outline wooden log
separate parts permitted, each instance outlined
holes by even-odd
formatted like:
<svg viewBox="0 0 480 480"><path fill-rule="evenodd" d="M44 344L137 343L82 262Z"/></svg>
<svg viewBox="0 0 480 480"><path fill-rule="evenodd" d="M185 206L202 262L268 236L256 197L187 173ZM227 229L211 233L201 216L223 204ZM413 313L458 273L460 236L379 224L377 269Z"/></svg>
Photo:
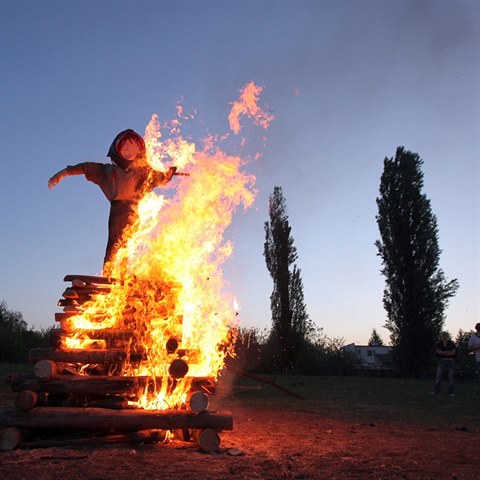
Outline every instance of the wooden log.
<svg viewBox="0 0 480 480"><path fill-rule="evenodd" d="M154 383L153 379L147 376L137 377L105 376L96 375L86 376L61 375L46 381L42 381L31 375L20 374L15 377L11 375L9 379L14 391L29 390L36 392L42 392L60 394L65 394L72 393L78 395L126 395L135 393L139 389L144 389L149 385ZM157 378L155 382L158 386L161 383L162 379Z"/></svg>
<svg viewBox="0 0 480 480"><path fill-rule="evenodd" d="M90 284L110 284L115 282L115 280L108 277L98 276L80 275L70 274L65 276L63 280L66 282L75 280L79 280L85 283Z"/></svg>
<svg viewBox="0 0 480 480"><path fill-rule="evenodd" d="M35 363L33 370L34 375L38 378L43 380L45 379L58 377L57 376L62 373L64 369L62 364L51 360L46 359L42 359Z"/></svg>
<svg viewBox="0 0 480 480"><path fill-rule="evenodd" d="M109 286L96 286L87 285L83 286L72 286L71 289L72 289L80 296L78 297L83 297L89 295L101 295L109 293L111 291L111 287Z"/></svg>
<svg viewBox="0 0 480 480"><path fill-rule="evenodd" d="M85 287L79 288L67 287L61 295L66 299L71 299L76 300L80 302L83 302L89 299L94 295L105 294L111 290L106 288L90 287Z"/></svg>
<svg viewBox="0 0 480 480"><path fill-rule="evenodd" d="M208 395L202 391L197 391L190 394L187 400L187 404L190 408L192 410L196 412L202 412L208 410L209 400Z"/></svg>
<svg viewBox="0 0 480 480"><path fill-rule="evenodd" d="M57 322L61 322L75 316L79 315L79 312L70 311L68 312L56 312L55 315L55 321Z"/></svg>
<svg viewBox="0 0 480 480"><path fill-rule="evenodd" d="M231 412L225 411L195 413L187 410L143 410L139 409L125 410L115 410L95 408L57 407L37 407L27 412L22 412L14 408L6 408L0 409L0 426L7 427L12 426L38 428L79 428L122 431L135 431L148 429L171 430L182 428L198 429L233 430L233 420Z"/></svg>
<svg viewBox="0 0 480 480"><path fill-rule="evenodd" d="M173 360L169 367L168 374L174 379L179 379L185 377L188 372L189 368L187 362L181 359L177 358L177 359Z"/></svg>
<svg viewBox="0 0 480 480"><path fill-rule="evenodd" d="M78 306L74 305L67 305L63 307L63 312L69 313L70 312L74 312L74 314L81 314L82 312L82 311Z"/></svg>
<svg viewBox="0 0 480 480"><path fill-rule="evenodd" d="M47 359L59 362L74 364L109 364L122 363L127 357L127 352L123 349L119 348L111 349L80 349L58 350L48 347L46 348L34 348L29 350L29 359L30 363L35 363L42 359ZM142 360L144 353L142 350L135 352L130 352L128 355L131 361L136 362Z"/></svg>
<svg viewBox="0 0 480 480"><path fill-rule="evenodd" d="M88 400L83 406L87 408L105 408L118 410L119 409L126 409L129 407L128 400L126 400L122 397L112 397L112 395L109 395L102 399Z"/></svg>
<svg viewBox="0 0 480 480"><path fill-rule="evenodd" d="M166 342L166 349L168 354L172 354L176 352L179 346L179 343L177 339L173 337Z"/></svg>
<svg viewBox="0 0 480 480"><path fill-rule="evenodd" d="M208 453L213 453L218 452L221 442L220 437L214 429L208 428L206 429L196 430L194 435L199 446L202 450Z"/></svg>
<svg viewBox="0 0 480 480"><path fill-rule="evenodd" d="M124 340L128 340L134 337L136 333L133 329L108 328L106 329L89 329L83 330L77 329L73 331L69 330L68 327L68 323L64 325L61 321L60 325L67 328L56 328L51 330L50 333L51 337L62 338L72 334L73 333L81 333L86 336L93 339L102 339L107 341Z"/></svg>
<svg viewBox="0 0 480 480"><path fill-rule="evenodd" d="M30 410L36 406L37 402L38 396L36 392L31 390L21 390L17 395L15 399L15 405L18 409L26 411Z"/></svg>
<svg viewBox="0 0 480 480"><path fill-rule="evenodd" d="M13 450L18 447L22 440L22 433L20 428L14 427L8 427L0 430L0 451L9 451Z"/></svg>
<svg viewBox="0 0 480 480"><path fill-rule="evenodd" d="M49 438L31 441L24 441L19 444L19 448L45 448L61 446L103 445L110 444L130 443L135 444L161 442L165 441L166 437L166 431L152 429L150 430L144 430L127 434L118 434L102 436L89 435L85 437L65 438L59 439L53 438Z"/></svg>
<svg viewBox="0 0 480 480"><path fill-rule="evenodd" d="M79 301L78 303L75 299L71 299L63 298L57 301L57 306L61 307L65 307L70 306L76 307L80 306Z"/></svg>

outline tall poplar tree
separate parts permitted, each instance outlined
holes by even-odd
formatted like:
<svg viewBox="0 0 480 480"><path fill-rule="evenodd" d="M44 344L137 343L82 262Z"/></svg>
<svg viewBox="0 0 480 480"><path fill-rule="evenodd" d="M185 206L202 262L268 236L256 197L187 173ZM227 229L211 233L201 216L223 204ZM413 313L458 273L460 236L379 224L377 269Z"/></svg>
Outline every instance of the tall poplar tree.
<svg viewBox="0 0 480 480"><path fill-rule="evenodd" d="M386 327L390 332L390 338L394 351L396 366L401 374L409 376L420 376L429 364L432 357L434 342L445 323L445 312L450 297L454 296L458 287L458 280L447 281L443 272L439 267L439 259L441 252L438 242L438 230L436 217L432 213L430 201L422 191L423 185L422 161L418 154L406 150L402 147L398 147L394 158L385 158L383 171L380 184L380 195L377 199L378 213L376 218L381 238L375 242L382 261L382 272L386 282L383 299L384 307L387 313Z"/></svg>
<svg viewBox="0 0 480 480"><path fill-rule="evenodd" d="M298 357L312 327L305 305L301 272L294 263L298 257L291 230L286 209L286 202L281 187L274 187L274 192L269 198L269 213L270 221L265 223L265 229L266 239L264 247L264 254L267 267L273 280L273 290L271 296L272 328L271 333L271 339L276 351L280 366L283 371L288 371L294 368Z"/></svg>

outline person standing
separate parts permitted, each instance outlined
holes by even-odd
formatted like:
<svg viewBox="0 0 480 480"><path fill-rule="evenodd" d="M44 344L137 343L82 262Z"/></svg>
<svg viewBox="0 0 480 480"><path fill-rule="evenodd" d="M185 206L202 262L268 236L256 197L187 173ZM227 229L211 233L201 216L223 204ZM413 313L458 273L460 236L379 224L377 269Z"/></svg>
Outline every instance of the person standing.
<svg viewBox="0 0 480 480"><path fill-rule="evenodd" d="M450 338L449 333L444 331L445 332L441 332L440 338L435 345L435 349L438 360L437 366L435 383L433 393L439 395L441 391L441 386L443 373L446 369L448 372L448 393L452 398L454 395L454 383L456 351L456 346Z"/></svg>
<svg viewBox="0 0 480 480"><path fill-rule="evenodd" d="M476 333L470 336L467 348L468 353L474 353L475 357L476 367L476 373L479 378L480 376L480 323L477 323L475 326Z"/></svg>

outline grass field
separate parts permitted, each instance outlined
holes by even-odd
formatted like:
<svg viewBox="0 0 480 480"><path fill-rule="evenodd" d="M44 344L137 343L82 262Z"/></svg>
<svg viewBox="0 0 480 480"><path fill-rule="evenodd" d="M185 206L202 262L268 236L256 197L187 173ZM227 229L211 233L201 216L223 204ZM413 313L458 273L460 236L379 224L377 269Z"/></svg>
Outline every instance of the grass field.
<svg viewBox="0 0 480 480"><path fill-rule="evenodd" d="M233 377L228 374L220 379L218 400L213 400L222 407L241 406L317 413L324 417L363 423L399 422L413 424L430 428L467 428L471 431L480 431L480 382L471 382L457 381L456 386L456 396L452 398L446 395L446 383L442 396L431 395L433 380L417 380L389 378L355 377L289 376L271 376L267 378L303 397L299 399L272 386L253 380ZM32 365L10 364L0 364L0 406L11 406L14 397L4 379L8 373L28 373L32 371ZM236 388L230 390L232 383Z"/></svg>
<svg viewBox="0 0 480 480"><path fill-rule="evenodd" d="M430 393L433 387L433 380L422 380L387 378L357 377L291 376L275 376L270 379L302 396L303 401L268 385L262 385L261 389L239 391L234 394L234 399L246 405L277 409L288 409L300 411L315 412L327 417L358 422L405 422L424 426L466 427L480 432L480 382L456 382L456 396L452 398L446 395L446 382L442 396L437 396ZM237 383L251 386L260 384L258 382L241 380Z"/></svg>

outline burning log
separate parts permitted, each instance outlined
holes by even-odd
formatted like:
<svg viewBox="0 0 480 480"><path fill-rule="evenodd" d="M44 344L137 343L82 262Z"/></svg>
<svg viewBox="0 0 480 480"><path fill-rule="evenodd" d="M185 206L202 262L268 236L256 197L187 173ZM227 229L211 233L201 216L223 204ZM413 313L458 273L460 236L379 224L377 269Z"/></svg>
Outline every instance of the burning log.
<svg viewBox="0 0 480 480"><path fill-rule="evenodd" d="M167 353L172 354L176 352L179 346L179 343L177 339L175 338L170 338L166 343L166 347Z"/></svg>
<svg viewBox="0 0 480 480"><path fill-rule="evenodd" d="M52 361L52 360L43 359L36 362L34 366L33 372L36 377L43 380L43 379L54 378L63 372L64 368L63 369L63 364Z"/></svg>
<svg viewBox="0 0 480 480"><path fill-rule="evenodd" d="M83 275L79 275L71 274L65 276L63 280L66 282L78 280L83 282L87 284L99 284L101 285L114 283L114 279L106 277L93 276Z"/></svg>
<svg viewBox="0 0 480 480"><path fill-rule="evenodd" d="M71 294L76 293L80 298L85 296L103 294L110 292L111 288L110 286L99 286L95 285L75 286L71 285L73 286L66 289L70 295ZM72 298L71 296L64 298Z"/></svg>
<svg viewBox="0 0 480 480"><path fill-rule="evenodd" d="M124 362L127 356L134 362L141 361L144 354L143 350L137 349L140 351L128 353L123 349L118 348L114 349L82 349L56 350L53 348L35 348L30 350L29 355L30 363L35 363L40 360L45 359L66 363L77 364L75 363L86 364L114 364Z"/></svg>
<svg viewBox="0 0 480 480"><path fill-rule="evenodd" d="M35 377L30 375L13 375L9 378L13 391L30 390L36 392L44 392L61 394L72 393L79 395L97 394L102 395L133 394L138 389L143 389L153 382L152 377L137 377L105 376L96 375L84 376L62 375L45 381L41 381ZM160 379L156 379L157 385Z"/></svg>
<svg viewBox="0 0 480 480"><path fill-rule="evenodd" d="M233 420L231 412L225 411L194 413L186 410L113 410L97 408L51 407L37 407L25 412L21 412L14 408L6 408L0 409L0 426L9 427L52 428L75 428L99 430L112 430L125 432L149 429L170 430L185 428L196 429L233 430Z"/></svg>
<svg viewBox="0 0 480 480"><path fill-rule="evenodd" d="M67 312L59 312L55 313L55 321L60 323L61 322L70 318L71 317L78 315L79 312L75 311L69 311Z"/></svg>
<svg viewBox="0 0 480 480"><path fill-rule="evenodd" d="M181 359L177 359L173 360L169 367L168 374L174 379L179 379L185 377L188 372L189 367L188 366L187 362Z"/></svg>
<svg viewBox="0 0 480 480"><path fill-rule="evenodd" d="M100 340L105 340L107 348L117 348L124 347L127 343L127 342L135 337L135 331L132 329L121 329L117 328L88 330L72 330L67 320L60 323L61 328L52 329L50 332L50 343L53 348L60 348L65 337L75 333L81 333L82 335L91 339Z"/></svg>
<svg viewBox="0 0 480 480"><path fill-rule="evenodd" d="M79 300L84 301L89 299L92 297L89 295L83 295L83 297L80 296L75 289L71 288L67 288L62 294L62 296L66 299Z"/></svg>
<svg viewBox="0 0 480 480"><path fill-rule="evenodd" d="M110 340L128 340L135 336L135 331L131 329L109 328L107 329L99 329L75 330L74 334L80 332L84 335L90 338L99 339ZM51 329L51 336L60 337L58 338L64 337L72 333L72 332L67 329L59 328L61 329Z"/></svg>

